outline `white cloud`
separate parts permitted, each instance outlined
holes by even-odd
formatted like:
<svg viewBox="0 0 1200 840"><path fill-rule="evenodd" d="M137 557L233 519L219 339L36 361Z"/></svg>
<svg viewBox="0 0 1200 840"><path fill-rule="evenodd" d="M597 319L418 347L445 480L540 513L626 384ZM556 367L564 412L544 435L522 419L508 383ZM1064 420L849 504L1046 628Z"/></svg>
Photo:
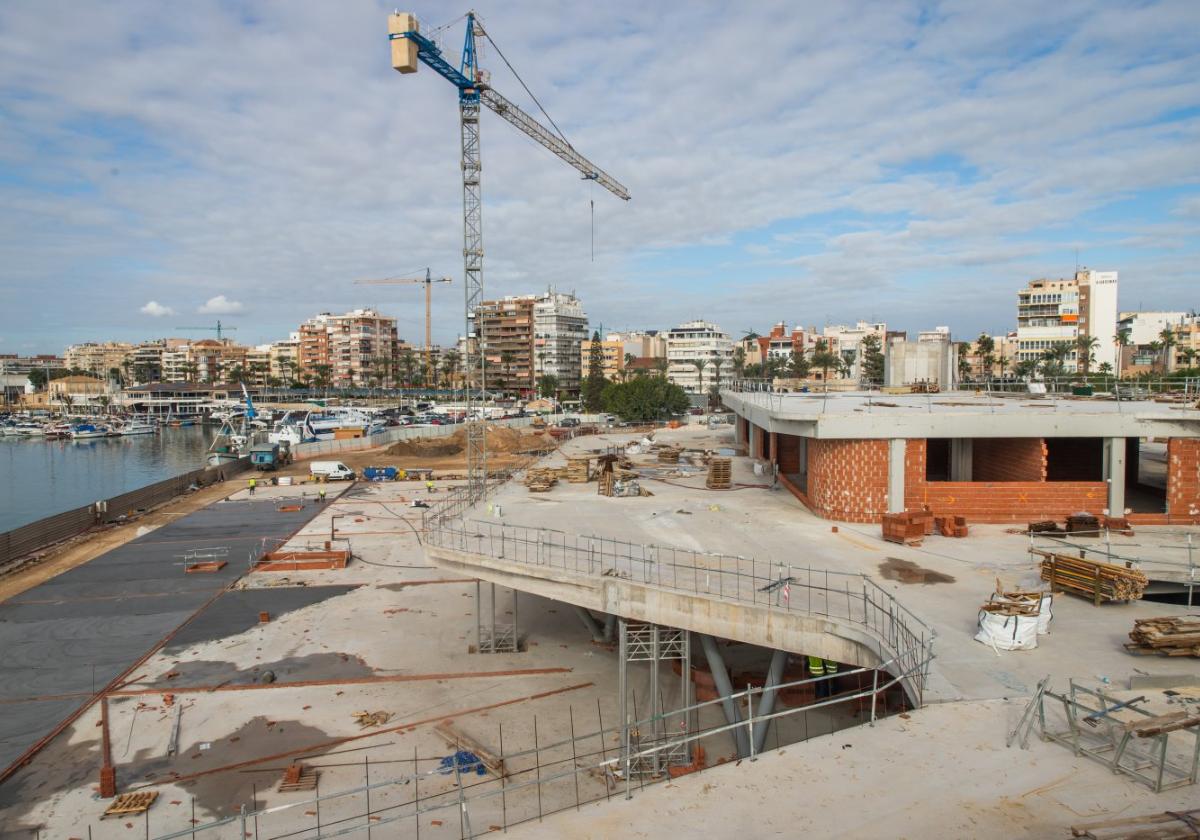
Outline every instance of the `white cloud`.
<svg viewBox="0 0 1200 840"><path fill-rule="evenodd" d="M218 315L239 313L245 310L241 302L230 300L224 295L218 295L211 298L196 311L201 314L216 314Z"/></svg>
<svg viewBox="0 0 1200 840"><path fill-rule="evenodd" d="M157 318L167 316L174 315L175 311L170 307L159 304L157 301L151 300L141 307L139 311L144 314Z"/></svg>

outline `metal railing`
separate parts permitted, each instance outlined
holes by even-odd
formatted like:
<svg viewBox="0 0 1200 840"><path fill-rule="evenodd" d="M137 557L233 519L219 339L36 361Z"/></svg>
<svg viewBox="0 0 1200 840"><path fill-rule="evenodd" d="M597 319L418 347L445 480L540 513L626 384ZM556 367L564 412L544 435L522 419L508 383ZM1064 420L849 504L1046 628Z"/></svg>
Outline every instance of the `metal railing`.
<svg viewBox="0 0 1200 840"><path fill-rule="evenodd" d="M432 517L425 538L425 544L491 559L559 570L594 579L617 577L666 589L693 593L705 597L766 607L774 611L809 614L844 621L865 629L880 645L880 659L901 650L920 650L922 658L931 659L935 631L866 575L802 567L787 563L634 542L605 536L572 535L559 530ZM922 675L911 684L918 705L926 678Z"/></svg>
<svg viewBox="0 0 1200 840"><path fill-rule="evenodd" d="M770 687L751 687L714 700L703 701L619 726L605 727L597 709L597 728L576 732L573 706L567 735L552 741L539 740L535 717L532 747L504 751L504 725L498 724L500 773L483 776L483 761L473 754L456 752L444 759L412 757L412 771L371 782L371 771L379 772L380 763L362 762L363 784L323 794L318 790L301 800L255 809L242 805L236 813L206 822L191 821L184 827L153 835L156 840L239 838L274 840L300 837L313 840L343 836L392 837L410 822L417 833L470 838L509 828L616 795L627 799L670 776L634 779L633 766L658 756L666 767L666 757L682 750L690 753L705 740L744 728L752 745L755 731L779 721L804 716L803 740L815 736L808 732L808 714L841 708L872 727L878 717L880 700L928 667L928 650L907 650L876 668L855 668L838 675L806 678ZM695 725L674 736L644 742L638 733L660 731L666 718L698 721L702 712L714 713L728 700L746 712L743 720L706 727ZM762 714L764 694L808 689L821 700ZM630 743L624 754L612 743ZM853 682L856 686L837 694L835 690ZM151 837L148 811L145 835ZM776 747L783 745L776 728ZM422 772L420 764L436 766Z"/></svg>

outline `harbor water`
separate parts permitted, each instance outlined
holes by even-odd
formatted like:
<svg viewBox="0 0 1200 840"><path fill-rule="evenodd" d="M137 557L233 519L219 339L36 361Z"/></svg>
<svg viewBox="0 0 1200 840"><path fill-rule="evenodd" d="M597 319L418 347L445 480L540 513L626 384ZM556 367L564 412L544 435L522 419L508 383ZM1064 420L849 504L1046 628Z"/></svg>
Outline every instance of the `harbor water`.
<svg viewBox="0 0 1200 840"><path fill-rule="evenodd" d="M204 466L206 450L216 433L216 427L163 428L156 434L71 441L7 436L0 437L0 532L58 513L132 490Z"/></svg>

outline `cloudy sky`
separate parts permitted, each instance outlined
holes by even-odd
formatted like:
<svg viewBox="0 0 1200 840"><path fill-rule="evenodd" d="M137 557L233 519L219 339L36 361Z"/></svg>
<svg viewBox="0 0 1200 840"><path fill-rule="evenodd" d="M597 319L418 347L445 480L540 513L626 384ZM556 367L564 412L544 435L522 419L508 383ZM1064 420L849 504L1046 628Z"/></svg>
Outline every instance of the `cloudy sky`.
<svg viewBox="0 0 1200 840"><path fill-rule="evenodd" d="M483 122L485 285L489 296L557 289L579 293L595 326L655 328L702 316L735 333L781 320L806 325L877 319L907 330L948 323L960 337L1013 327L1016 289L1032 277L1069 275L1077 264L1121 271L1121 307L1191 309L1200 299L1200 2L915 2L565 3L479 0L476 7L490 34L573 144L629 188L633 201L616 200L487 111ZM354 279L421 273L426 265L456 282L435 288L435 340L449 341L462 330L461 199L456 98L452 86L428 69L404 77L390 69L385 6L366 0L192 3L6 0L0 11L0 352L51 352L69 342L108 338L140 340L222 320L246 343L279 338L312 313L373 304L398 317L402 335L419 342L424 308L419 287L355 287ZM482 53L497 89L524 107L534 107L494 50ZM412 9L431 30L465 10L423 0ZM444 47L457 56L462 22L444 29Z"/></svg>

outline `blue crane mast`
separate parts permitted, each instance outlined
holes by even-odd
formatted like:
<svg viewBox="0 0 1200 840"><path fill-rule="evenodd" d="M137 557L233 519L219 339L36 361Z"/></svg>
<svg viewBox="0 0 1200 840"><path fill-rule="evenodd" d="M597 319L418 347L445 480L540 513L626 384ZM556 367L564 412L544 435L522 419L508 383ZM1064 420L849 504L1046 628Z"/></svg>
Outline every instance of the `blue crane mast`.
<svg viewBox="0 0 1200 840"><path fill-rule="evenodd" d="M482 339L471 323L483 297L483 269L481 172L479 118L481 103L580 172L581 176L602 186L624 201L631 197L625 187L574 149L561 134L552 131L490 87L487 73L478 66L477 36L488 37L473 11L466 14L466 30L461 60L457 69L444 55L435 42L421 33L415 16L405 13L389 15L389 35L393 68L404 74L417 72L419 62L432 69L456 87L459 97L464 237L464 269L466 353L463 364L466 379L468 491L472 499L482 498L486 490L487 466L485 423L475 416L486 396Z"/></svg>

